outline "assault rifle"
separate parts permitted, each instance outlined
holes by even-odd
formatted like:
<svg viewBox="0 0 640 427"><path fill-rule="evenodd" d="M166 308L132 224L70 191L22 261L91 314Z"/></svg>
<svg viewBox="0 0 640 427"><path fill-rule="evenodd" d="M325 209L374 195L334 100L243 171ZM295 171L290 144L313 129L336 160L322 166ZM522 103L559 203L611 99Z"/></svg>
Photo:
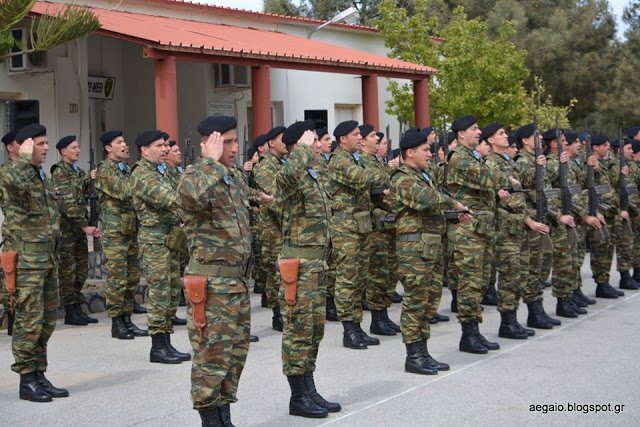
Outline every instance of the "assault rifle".
<svg viewBox="0 0 640 427"><path fill-rule="evenodd" d="M538 164L537 161L538 157L542 155L542 149L538 130L536 117L534 115L534 144L536 192L536 221L540 223L544 223L548 208L548 199L553 198L557 198L559 195L557 189L545 190L544 185L544 167ZM549 234L541 234L541 245L542 249L548 250L552 248L552 243Z"/></svg>
<svg viewBox="0 0 640 427"><path fill-rule="evenodd" d="M447 180L449 167L448 160L449 154L449 150L448 146L450 141L447 140L446 121L445 116L442 119L442 127L443 151L444 155L443 164L443 173L442 188L447 189Z"/></svg>
<svg viewBox="0 0 640 427"><path fill-rule="evenodd" d="M98 197L97 192L95 189L95 179L90 178L89 190L89 194L88 198L90 210L89 221L89 225L94 227L98 227L99 216ZM94 152L93 146L90 141L89 171L90 174L96 167L95 157ZM93 245L94 253L102 251L101 243L100 239L93 237Z"/></svg>
<svg viewBox="0 0 640 427"><path fill-rule="evenodd" d="M489 215L487 211L472 212L468 210L445 210L444 213L446 220L457 220L459 214L468 214L474 217Z"/></svg>
<svg viewBox="0 0 640 427"><path fill-rule="evenodd" d="M582 190L580 185L569 186L568 183L567 168L567 164L560 161L559 166L560 193L561 197L561 211L562 215L570 215L572 207L572 196ZM559 159L563 152L563 149L561 139L562 134L559 129L558 124L558 117L556 114L555 121L555 130L558 154ZM575 228L576 227L567 227L570 242L575 243L579 242L579 237Z"/></svg>
<svg viewBox="0 0 640 427"><path fill-rule="evenodd" d="M610 187L606 184L602 185L595 185L595 169L587 164L587 178L588 200L588 212L589 216L597 217L598 209L600 202L600 196L610 191ZM600 241L610 239L610 234L607 228L606 224L602 224L602 228L593 230L593 237L594 241ZM593 155L593 151L587 123L585 119L585 145L587 161Z"/></svg>
<svg viewBox="0 0 640 427"><path fill-rule="evenodd" d="M188 165L193 164L195 159L195 153L194 148L191 142L191 138L190 131L188 129L185 138L185 157L184 155L185 162L185 167Z"/></svg>
<svg viewBox="0 0 640 427"><path fill-rule="evenodd" d="M501 189L510 193L510 194L517 193L530 193L530 190L528 189L524 189L506 188Z"/></svg>
<svg viewBox="0 0 640 427"><path fill-rule="evenodd" d="M624 154L624 141L622 135L622 127L620 127L619 132L620 150L619 148L620 155L619 164L620 162L619 183L619 189L620 211L627 211L629 207L629 194L638 194L638 188L634 185L628 185L626 176L622 172L623 167L628 166ZM622 231L625 236L633 235L633 230L630 221L623 219L622 226Z"/></svg>
<svg viewBox="0 0 640 427"><path fill-rule="evenodd" d="M241 167L248 161L250 160L248 157L249 146L249 142L247 138L247 127L245 124L244 131L244 137L243 142L244 140L243 151L243 161Z"/></svg>
<svg viewBox="0 0 640 427"><path fill-rule="evenodd" d="M390 137L390 129L388 124L386 127L386 131L385 135L387 139L387 147L385 160L385 164L389 164L389 162L393 159L392 156L392 141Z"/></svg>

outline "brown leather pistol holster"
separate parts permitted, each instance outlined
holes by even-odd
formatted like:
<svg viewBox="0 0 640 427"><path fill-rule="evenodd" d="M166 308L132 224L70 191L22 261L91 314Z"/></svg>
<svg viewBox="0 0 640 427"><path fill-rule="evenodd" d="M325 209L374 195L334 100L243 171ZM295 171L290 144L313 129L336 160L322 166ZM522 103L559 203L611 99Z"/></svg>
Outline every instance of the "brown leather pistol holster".
<svg viewBox="0 0 640 427"><path fill-rule="evenodd" d="M13 297L16 291L16 272L18 260L18 253L14 251L1 252L1 263L4 275L5 281L5 286L6 290L10 293L10 310L13 314Z"/></svg>
<svg viewBox="0 0 640 427"><path fill-rule="evenodd" d="M290 308L296 305L297 282L299 271L300 258L293 258L291 259L281 259L278 261L279 269L285 288L285 301ZM289 319L291 323L291 308L289 311Z"/></svg>
<svg viewBox="0 0 640 427"><path fill-rule="evenodd" d="M186 295L192 307L192 314L194 325L198 331L199 338L198 342L202 344L203 336L203 329L206 325L206 317L205 306L207 290L207 276L186 275L184 278L184 286Z"/></svg>

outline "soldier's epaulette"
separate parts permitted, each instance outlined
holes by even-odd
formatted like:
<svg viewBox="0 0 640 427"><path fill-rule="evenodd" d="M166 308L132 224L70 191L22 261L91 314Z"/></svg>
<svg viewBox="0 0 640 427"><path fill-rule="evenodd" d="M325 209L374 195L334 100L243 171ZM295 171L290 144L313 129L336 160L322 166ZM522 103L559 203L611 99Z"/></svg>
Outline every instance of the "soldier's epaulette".
<svg viewBox="0 0 640 427"><path fill-rule="evenodd" d="M50 174L52 175L54 171L58 166L59 168L59 165L57 164L55 164L51 166L50 170Z"/></svg>
<svg viewBox="0 0 640 427"><path fill-rule="evenodd" d="M133 172L140 164L141 163L137 162L132 166L131 170L132 174Z"/></svg>
<svg viewBox="0 0 640 427"><path fill-rule="evenodd" d="M96 167L96 170L98 170L104 162L105 161L100 161Z"/></svg>
<svg viewBox="0 0 640 427"><path fill-rule="evenodd" d="M195 172L195 168L193 164L191 164L187 166L184 172L186 174L191 174Z"/></svg>
<svg viewBox="0 0 640 427"><path fill-rule="evenodd" d="M399 173L408 174L406 171L401 168L397 168L390 172L390 179L392 179L395 175Z"/></svg>

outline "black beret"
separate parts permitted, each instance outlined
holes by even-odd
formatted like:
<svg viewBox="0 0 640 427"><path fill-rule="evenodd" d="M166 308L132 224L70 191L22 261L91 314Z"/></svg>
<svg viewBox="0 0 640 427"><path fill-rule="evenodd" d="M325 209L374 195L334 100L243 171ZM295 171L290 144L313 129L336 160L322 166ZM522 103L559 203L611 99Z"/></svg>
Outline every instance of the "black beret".
<svg viewBox="0 0 640 427"><path fill-rule="evenodd" d="M578 136L575 132L571 131L569 131L565 133L565 135L567 144L571 144L577 141L578 140Z"/></svg>
<svg viewBox="0 0 640 427"><path fill-rule="evenodd" d="M267 135L268 134L263 134L256 137L252 146L257 149L259 147L263 145L268 142Z"/></svg>
<svg viewBox="0 0 640 427"><path fill-rule="evenodd" d="M629 129L628 133L628 137L631 138L635 137L640 131L640 126L633 126Z"/></svg>
<svg viewBox="0 0 640 427"><path fill-rule="evenodd" d="M107 144L111 143L114 139L118 137L123 136L123 131L117 130L112 130L106 132L99 138L102 143L106 145Z"/></svg>
<svg viewBox="0 0 640 427"><path fill-rule="evenodd" d="M278 126L269 130L265 135L266 138L265 141L266 142L275 138L286 130L286 127L282 126Z"/></svg>
<svg viewBox="0 0 640 427"><path fill-rule="evenodd" d="M252 159L254 155L257 151L257 149L256 148L252 146L247 151L247 161Z"/></svg>
<svg viewBox="0 0 640 427"><path fill-rule="evenodd" d="M461 117L456 118L452 124L451 129L454 132L463 131L467 129L477 122L477 117L472 115L459 116Z"/></svg>
<svg viewBox="0 0 640 427"><path fill-rule="evenodd" d="M534 125L532 124L528 124L523 126L516 130L515 137L519 140L530 137L530 136L534 134Z"/></svg>
<svg viewBox="0 0 640 427"><path fill-rule="evenodd" d="M622 145L625 145L633 143L631 142L633 141L629 138L623 137L622 140Z"/></svg>
<svg viewBox="0 0 640 427"><path fill-rule="evenodd" d="M640 152L640 140L632 140L632 147L634 154Z"/></svg>
<svg viewBox="0 0 640 427"><path fill-rule="evenodd" d="M449 144L453 141L456 140L456 136L453 131L452 133L451 131L449 132L447 132L446 137L445 139L447 144Z"/></svg>
<svg viewBox="0 0 640 427"><path fill-rule="evenodd" d="M176 145L177 143L178 142L172 140L168 142L168 145L170 148Z"/></svg>
<svg viewBox="0 0 640 427"><path fill-rule="evenodd" d="M342 122L341 123L337 125L333 132L333 136L337 138L339 138L339 137L347 134L354 130L358 126L358 122L354 120L350 120Z"/></svg>
<svg viewBox="0 0 640 427"><path fill-rule="evenodd" d="M370 124L364 124L359 126L360 131L362 138L364 138L370 134L372 132L374 132L374 127Z"/></svg>
<svg viewBox="0 0 640 427"><path fill-rule="evenodd" d="M427 142L428 135L424 133L420 132L406 132L401 141L400 142L400 149L404 150L418 146L423 144Z"/></svg>
<svg viewBox="0 0 640 427"><path fill-rule="evenodd" d="M161 136L166 142L169 138L169 134L163 131L161 132Z"/></svg>
<svg viewBox="0 0 640 427"><path fill-rule="evenodd" d="M416 126L417 127L412 127L405 131L405 135L407 133L411 133L420 132L421 130L420 128Z"/></svg>
<svg viewBox="0 0 640 427"><path fill-rule="evenodd" d="M556 134L556 129L554 128L552 129L550 129L543 133L543 139L546 141L551 141L555 139L556 139L557 135ZM562 136L562 131L558 129L558 131Z"/></svg>
<svg viewBox="0 0 640 427"><path fill-rule="evenodd" d="M422 129L421 132L424 133L428 135L432 132L434 131L433 127L429 126Z"/></svg>
<svg viewBox="0 0 640 427"><path fill-rule="evenodd" d="M16 136L17 132L15 131L10 131L2 137L2 142L6 145L16 140Z"/></svg>
<svg viewBox="0 0 640 427"><path fill-rule="evenodd" d="M594 146L598 146L604 144L608 141L608 138L604 135L597 134L593 134L592 136L591 134L591 144Z"/></svg>
<svg viewBox="0 0 640 427"><path fill-rule="evenodd" d="M76 140L76 135L70 135L68 136L62 137L56 145L56 149L60 150L66 147Z"/></svg>
<svg viewBox="0 0 640 427"><path fill-rule="evenodd" d="M29 138L33 138L41 136L46 135L46 129L43 125L39 124L31 124L26 126L19 131L17 133L15 137L18 142L21 143Z"/></svg>
<svg viewBox="0 0 640 427"><path fill-rule="evenodd" d="M621 144L619 139L615 139L610 142L610 146L613 148L619 148Z"/></svg>
<svg viewBox="0 0 640 427"><path fill-rule="evenodd" d="M203 136L208 136L215 132L224 133L237 127L237 122L234 117L226 116L209 116L200 122L197 127L198 132Z"/></svg>
<svg viewBox="0 0 640 427"><path fill-rule="evenodd" d="M327 128L323 128L319 129L316 129L316 133L318 137L318 139L320 139L324 136L328 134L328 132Z"/></svg>
<svg viewBox="0 0 640 427"><path fill-rule="evenodd" d="M503 124L498 122L492 122L484 127L481 134L480 140L486 140L494 134L500 129L503 128Z"/></svg>
<svg viewBox="0 0 640 427"><path fill-rule="evenodd" d="M315 126L315 122L312 120L308 120L304 121L299 121L294 123L287 128L286 129L283 134L282 140L285 145L291 145L297 143L300 138L301 138L305 131L310 130L314 130Z"/></svg>
<svg viewBox="0 0 640 427"><path fill-rule="evenodd" d="M386 135L382 132L377 132L376 134L381 141L385 136Z"/></svg>
<svg viewBox="0 0 640 427"><path fill-rule="evenodd" d="M517 139L515 136L515 134L512 134L508 136L508 146L518 146ZM520 147L517 148L520 149Z"/></svg>
<svg viewBox="0 0 640 427"><path fill-rule="evenodd" d="M153 142L157 140L162 139L162 132L159 130L148 130L140 133L137 138L135 142L138 147L148 146Z"/></svg>

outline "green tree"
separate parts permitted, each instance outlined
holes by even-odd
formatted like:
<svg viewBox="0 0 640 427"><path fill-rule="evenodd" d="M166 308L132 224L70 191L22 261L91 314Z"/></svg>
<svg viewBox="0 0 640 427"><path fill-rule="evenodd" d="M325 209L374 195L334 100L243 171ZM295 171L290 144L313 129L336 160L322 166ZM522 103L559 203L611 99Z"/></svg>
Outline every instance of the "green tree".
<svg viewBox="0 0 640 427"><path fill-rule="evenodd" d="M299 5L294 4L293 0L263 0L263 11L266 13L272 13L281 15L292 16L308 16L308 10L305 3L303 2Z"/></svg>
<svg viewBox="0 0 640 427"><path fill-rule="evenodd" d="M10 49L17 44L11 33L10 29L24 18L35 4L37 0L0 0L0 60L8 57L36 51L47 50L57 45L62 44L68 41L83 37L98 29L100 25L98 19L89 9L68 4L64 10L52 16L46 15L36 20L32 20L30 37L31 45L18 44L20 52L9 53Z"/></svg>

